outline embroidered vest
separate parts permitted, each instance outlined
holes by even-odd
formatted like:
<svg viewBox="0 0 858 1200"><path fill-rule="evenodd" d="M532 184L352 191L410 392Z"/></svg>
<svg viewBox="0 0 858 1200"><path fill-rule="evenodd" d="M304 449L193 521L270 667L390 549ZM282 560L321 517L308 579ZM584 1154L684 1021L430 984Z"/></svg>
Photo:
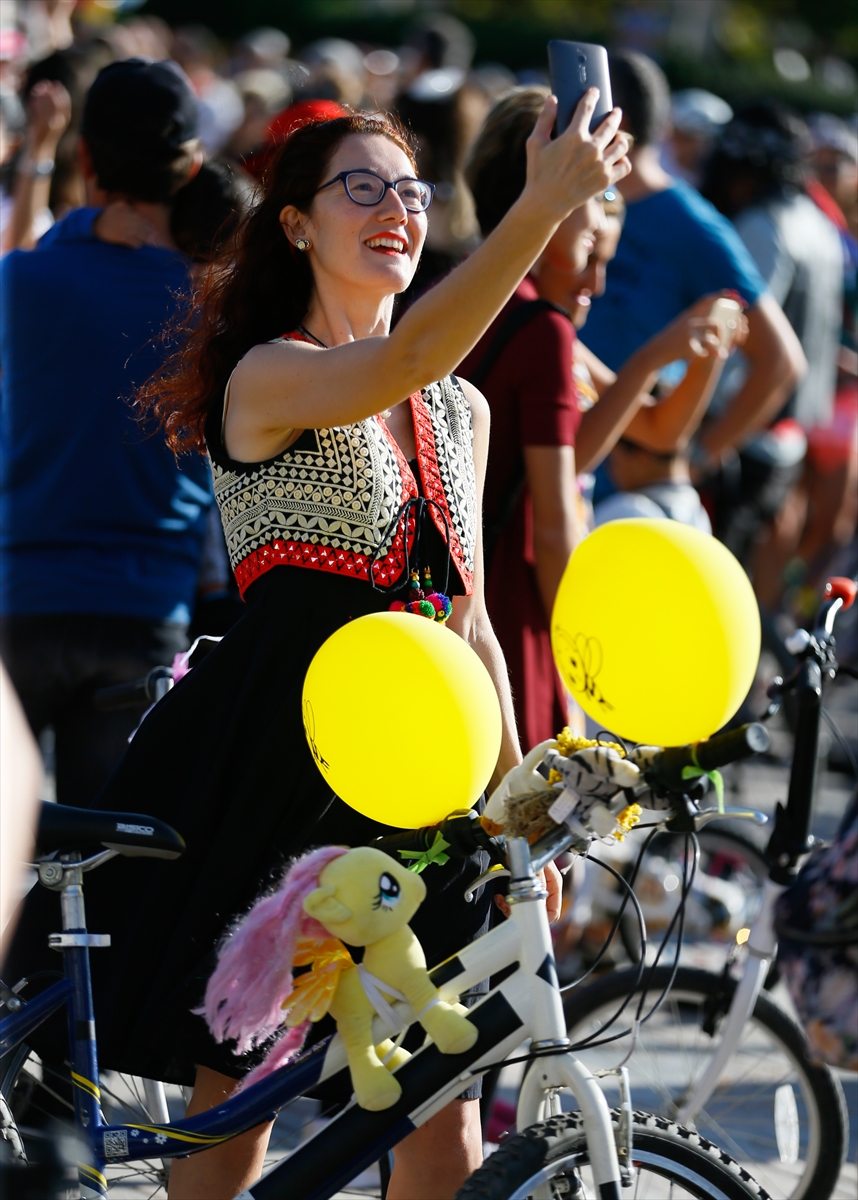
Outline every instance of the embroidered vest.
<svg viewBox="0 0 858 1200"><path fill-rule="evenodd" d="M409 464L379 415L347 426L305 431L297 443L275 458L241 472L219 464L210 456L214 485L232 568L242 595L253 581L278 564L296 565L369 580L388 588L400 582L414 538L414 518L401 515L402 506L419 492ZM433 521L446 542L467 594L471 594L478 514L472 445L473 433L470 407L457 380L449 376L410 396L421 482Z"/></svg>

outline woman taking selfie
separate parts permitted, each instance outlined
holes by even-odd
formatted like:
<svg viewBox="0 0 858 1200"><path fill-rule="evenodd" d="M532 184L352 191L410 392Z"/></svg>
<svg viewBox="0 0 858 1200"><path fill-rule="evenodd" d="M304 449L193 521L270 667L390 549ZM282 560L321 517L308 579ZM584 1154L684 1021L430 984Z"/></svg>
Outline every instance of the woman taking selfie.
<svg viewBox="0 0 858 1200"><path fill-rule="evenodd" d="M96 806L154 813L183 832L189 852L177 863L128 867L87 884L91 924L114 934L109 968L94 958L96 1011L104 1066L195 1086L191 1114L220 1103L252 1065L215 1042L193 1008L199 1005L220 936L288 860L313 845L362 844L387 831L333 798L306 745L301 716L302 679L317 648L345 622L407 596L404 542L417 552L439 591L449 577L450 627L476 650L495 681L505 723L497 778L521 758L504 662L486 614L483 595L480 507L488 443L488 410L482 395L450 374L495 317L569 212L626 174L626 142L615 110L592 135L587 131L597 95L589 92L564 135L550 139L557 104L548 99L528 145L528 179L520 200L479 251L410 309L390 334L392 299L408 286L421 255L432 188L417 179L412 148L401 129L383 117L357 115L306 125L288 138L270 169L264 198L242 224L235 247L214 266L183 348L143 395L175 449L209 452L231 559L248 610L215 650L148 716ZM482 1158L478 1105L473 1088L396 1148L390 1200L450 1198ZM208 1152L174 1162L170 1186L172 1200L234 1196L259 1175L270 1130L266 1124ZM476 861L426 872L430 895L413 924L432 962L479 934L491 903L465 905L462 888L481 868ZM415 735L421 735L420 701L407 677L388 681L415 713ZM416 529L407 520L421 494L430 499ZM343 662L343 671L373 671L367 662Z"/></svg>

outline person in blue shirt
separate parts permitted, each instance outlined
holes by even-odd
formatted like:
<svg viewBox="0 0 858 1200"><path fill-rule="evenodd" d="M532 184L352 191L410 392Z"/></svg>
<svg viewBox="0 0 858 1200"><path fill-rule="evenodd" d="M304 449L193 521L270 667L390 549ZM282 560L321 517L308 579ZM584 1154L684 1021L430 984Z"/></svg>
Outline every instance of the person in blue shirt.
<svg viewBox="0 0 858 1200"><path fill-rule="evenodd" d="M175 247L170 232L171 200L200 166L196 100L176 65L133 58L104 68L92 86L84 110L80 154L90 207L75 210L48 232L34 251L9 253L0 267L0 651L35 734L52 725L55 735L57 798L63 803L87 805L118 761L143 709L104 714L95 710L92 694L102 686L133 680L185 648L212 488L207 462L192 456L178 464L162 439L140 425L131 403L135 391L161 364L166 350L158 340L187 293L191 261ZM149 234L140 249L105 242L96 236L103 207L122 198Z"/></svg>
<svg viewBox="0 0 858 1200"><path fill-rule="evenodd" d="M637 52L620 52L609 59L614 102L623 109L623 128L633 135L632 171L618 186L628 208L616 257L608 269L605 295L593 301L587 328L587 346L615 372L632 353L703 295L732 289L747 303L748 335L743 351L748 363L748 375L727 409L703 429L697 449L699 470L715 465L726 451L741 444L775 414L804 371L806 363L799 342L732 225L692 188L670 177L659 163L659 144L668 127L670 96L667 81L657 64Z"/></svg>

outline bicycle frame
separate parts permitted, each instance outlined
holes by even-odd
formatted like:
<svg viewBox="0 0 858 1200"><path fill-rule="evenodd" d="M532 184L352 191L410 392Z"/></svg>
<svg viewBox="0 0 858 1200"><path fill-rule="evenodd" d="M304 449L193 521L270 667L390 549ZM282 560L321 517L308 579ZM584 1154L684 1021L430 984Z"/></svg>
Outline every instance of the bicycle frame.
<svg viewBox="0 0 858 1200"><path fill-rule="evenodd" d="M443 999L451 1001L489 977L506 973L501 982L468 1012L480 1034L472 1049L460 1055L442 1055L433 1044L426 1044L395 1073L403 1088L399 1102L383 1112L368 1112L351 1101L340 1115L241 1196L245 1200L326 1200L461 1093L474 1079L530 1037L533 1047L557 1052L539 1059L520 1095L516 1122L520 1130L540 1120L555 1089L571 1088L584 1114L594 1176L601 1200L620 1200L620 1170L608 1104L595 1076L565 1048L568 1043L543 892L531 867L528 845L521 839L508 839L512 874L510 919L429 972ZM67 1003L76 1120L91 1149L92 1162L79 1164L81 1195L87 1200L107 1195L105 1165L152 1158L172 1158L210 1148L269 1119L285 1104L348 1068L339 1034L327 1039L276 1072L211 1111L170 1124L106 1124L101 1113L94 1015L90 982L89 948L105 940L86 931L81 875L72 862L62 893L63 934L50 938L63 949L66 977L0 1023L0 1054L11 1049L62 1003ZM392 1005L403 1029L416 1019L406 1003ZM378 1043L391 1033L378 1019L373 1030Z"/></svg>
<svg viewBox="0 0 858 1200"><path fill-rule="evenodd" d="M812 847L810 828L817 773L823 675L818 661L811 658L802 662L795 678L795 688L798 693L798 716L787 803L777 805L775 825L766 850L770 873L763 890L761 909L751 928L747 944L748 956L717 1045L693 1092L678 1111L677 1118L681 1123L693 1122L714 1091L725 1066L735 1052L777 952L777 942L773 924L776 901L795 877L799 861ZM844 602L838 598L824 606L815 636L824 647L832 631L834 618ZM819 1136L819 1130L811 1130L811 1136Z"/></svg>

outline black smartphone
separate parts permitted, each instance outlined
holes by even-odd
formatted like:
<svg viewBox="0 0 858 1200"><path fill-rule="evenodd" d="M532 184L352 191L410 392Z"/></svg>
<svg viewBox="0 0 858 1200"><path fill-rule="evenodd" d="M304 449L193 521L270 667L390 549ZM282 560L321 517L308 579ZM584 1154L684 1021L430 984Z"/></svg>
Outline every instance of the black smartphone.
<svg viewBox="0 0 858 1200"><path fill-rule="evenodd" d="M598 87L600 94L590 125L591 132L597 128L613 108L607 49L600 45L555 39L548 42L548 55L552 90L558 100L556 131L559 135L566 129L581 98L590 87Z"/></svg>

